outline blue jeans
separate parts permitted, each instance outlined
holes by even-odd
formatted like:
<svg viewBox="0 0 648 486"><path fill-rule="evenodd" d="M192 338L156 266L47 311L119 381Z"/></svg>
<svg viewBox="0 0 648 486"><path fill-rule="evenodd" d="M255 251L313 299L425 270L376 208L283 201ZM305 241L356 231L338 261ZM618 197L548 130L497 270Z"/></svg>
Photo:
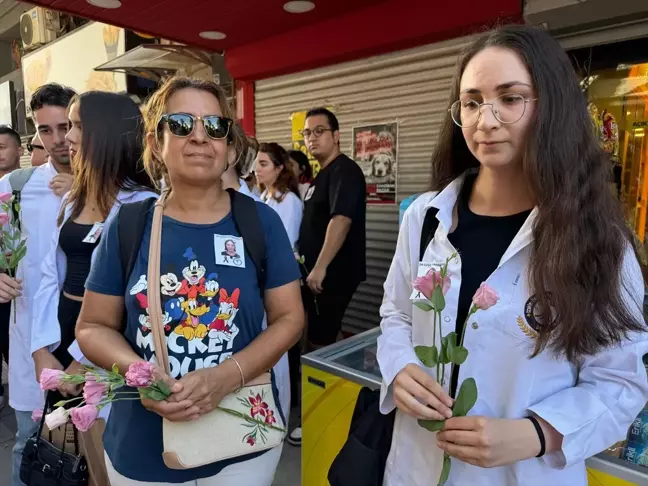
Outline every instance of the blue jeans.
<svg viewBox="0 0 648 486"><path fill-rule="evenodd" d="M39 423L35 423L32 419L31 412L15 411L17 426L16 441L13 450L13 469L11 486L24 486L24 483L20 479L20 467L22 459L22 456L27 440L31 437L38 431Z"/></svg>

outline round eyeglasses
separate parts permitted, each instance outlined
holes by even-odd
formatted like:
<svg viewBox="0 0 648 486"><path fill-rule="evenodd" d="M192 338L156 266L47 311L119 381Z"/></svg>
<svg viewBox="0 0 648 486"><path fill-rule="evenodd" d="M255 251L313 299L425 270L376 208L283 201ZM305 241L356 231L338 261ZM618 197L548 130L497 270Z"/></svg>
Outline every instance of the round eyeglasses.
<svg viewBox="0 0 648 486"><path fill-rule="evenodd" d="M516 94L503 94L490 103L480 103L474 99L460 100L453 103L449 111L455 124L462 128L468 128L477 124L482 114L482 107L489 105L495 118L501 123L506 124L511 124L520 120L524 115L527 104L538 99L525 99L522 95Z"/></svg>

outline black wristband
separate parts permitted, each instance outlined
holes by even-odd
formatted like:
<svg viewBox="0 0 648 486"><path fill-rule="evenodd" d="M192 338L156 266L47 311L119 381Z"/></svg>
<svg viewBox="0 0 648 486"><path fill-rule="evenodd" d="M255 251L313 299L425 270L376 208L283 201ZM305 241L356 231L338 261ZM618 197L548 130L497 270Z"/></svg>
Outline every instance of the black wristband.
<svg viewBox="0 0 648 486"><path fill-rule="evenodd" d="M544 456L546 449L546 442L544 433L541 426L536 418L532 416L528 416L527 419L530 420L536 430L540 443L540 452L536 457L538 458Z"/></svg>

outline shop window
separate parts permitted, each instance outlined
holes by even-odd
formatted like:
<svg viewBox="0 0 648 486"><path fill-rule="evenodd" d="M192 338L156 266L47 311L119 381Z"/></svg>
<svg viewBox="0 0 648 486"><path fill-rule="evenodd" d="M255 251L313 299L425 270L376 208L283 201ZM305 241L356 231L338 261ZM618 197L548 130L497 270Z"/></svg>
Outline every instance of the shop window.
<svg viewBox="0 0 648 486"><path fill-rule="evenodd" d="M581 85L588 99L590 114L595 132L602 149L609 156L610 168L610 187L619 199L627 222L632 227L640 241L648 246L647 229L648 203L648 54L644 54L645 59L637 58L637 52L648 53L646 49L638 50L636 45L612 45L579 50L571 53L576 67L581 79ZM630 52L633 57L620 58L620 52ZM646 40L642 39L640 43L645 44ZM632 42L618 44L632 44L637 42Z"/></svg>

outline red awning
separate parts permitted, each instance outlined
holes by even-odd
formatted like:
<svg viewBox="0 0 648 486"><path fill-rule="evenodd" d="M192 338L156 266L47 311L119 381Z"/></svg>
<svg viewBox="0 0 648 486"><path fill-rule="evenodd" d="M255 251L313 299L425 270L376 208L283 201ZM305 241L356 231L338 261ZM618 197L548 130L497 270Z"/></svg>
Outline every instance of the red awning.
<svg viewBox="0 0 648 486"><path fill-rule="evenodd" d="M86 0L29 0L34 4L161 37L212 51L224 51L228 69L234 79L256 79L330 64L449 38L480 29L486 24L491 25L498 19L507 18L518 22L522 17L521 2L517 0L472 0L450 1L412 0L312 0L316 7L310 12L297 14L287 12L283 7L287 0L246 0L242 2L231 1L197 0L186 2L163 0L121 0L121 7L110 9L93 6ZM226 38L218 40L204 37L214 37L214 32L226 34ZM98 4L103 0L91 0Z"/></svg>

